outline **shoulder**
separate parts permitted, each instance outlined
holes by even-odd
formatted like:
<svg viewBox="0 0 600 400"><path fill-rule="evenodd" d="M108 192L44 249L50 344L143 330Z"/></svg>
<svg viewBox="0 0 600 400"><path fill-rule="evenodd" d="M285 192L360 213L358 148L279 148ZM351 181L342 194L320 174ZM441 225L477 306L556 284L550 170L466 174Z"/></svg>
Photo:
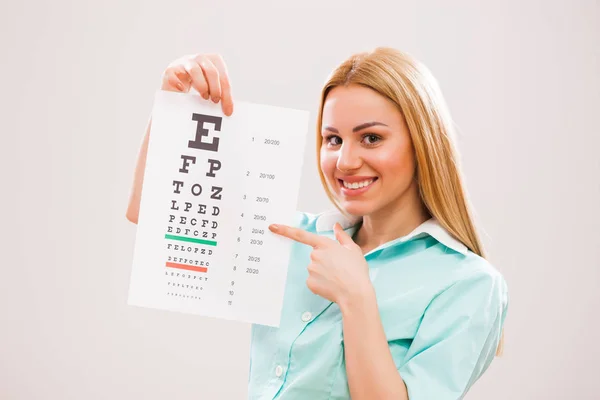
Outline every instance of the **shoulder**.
<svg viewBox="0 0 600 400"><path fill-rule="evenodd" d="M456 300L465 303L471 302L473 307L488 305L488 307L493 304L501 313L505 312L508 305L508 286L504 277L498 269L488 260L470 251L467 255L453 262L451 268L451 279L447 282L448 284L441 294L446 292L454 295Z"/></svg>
<svg viewBox="0 0 600 400"><path fill-rule="evenodd" d="M418 274L415 270L416 275L428 282L439 292L449 288L454 285L458 285L462 286L467 285L494 285L502 287L506 290L506 283L502 274L496 266L487 259L482 257L468 249L460 252L449 247L447 243L435 238L439 242L434 246L429 247L420 260Z"/></svg>
<svg viewBox="0 0 600 400"><path fill-rule="evenodd" d="M424 301L447 304L462 304L459 308L484 307L484 303L491 301L502 308L506 308L508 301L508 288L505 278L497 267L490 261L468 250L464 254L450 250L445 246L439 243L437 245L429 247L418 260L418 265L407 265L401 269L396 262L387 272L396 279L401 279L408 281L408 285L419 287ZM400 265L409 260L399 260Z"/></svg>
<svg viewBox="0 0 600 400"><path fill-rule="evenodd" d="M475 282L485 281L484 282L506 285L504 278L500 271L488 260L474 253L469 250L466 256L456 261L453 269L457 283L458 282L462 281Z"/></svg>

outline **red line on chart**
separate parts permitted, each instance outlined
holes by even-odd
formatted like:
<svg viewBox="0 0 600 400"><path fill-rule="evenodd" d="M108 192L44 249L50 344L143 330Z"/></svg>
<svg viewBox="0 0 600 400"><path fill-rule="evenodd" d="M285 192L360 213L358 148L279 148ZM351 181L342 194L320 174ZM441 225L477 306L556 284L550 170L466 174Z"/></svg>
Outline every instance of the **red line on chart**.
<svg viewBox="0 0 600 400"><path fill-rule="evenodd" d="M175 263L170 262L166 262L166 267L181 269L199 272L207 272L207 268L205 267L198 267Z"/></svg>

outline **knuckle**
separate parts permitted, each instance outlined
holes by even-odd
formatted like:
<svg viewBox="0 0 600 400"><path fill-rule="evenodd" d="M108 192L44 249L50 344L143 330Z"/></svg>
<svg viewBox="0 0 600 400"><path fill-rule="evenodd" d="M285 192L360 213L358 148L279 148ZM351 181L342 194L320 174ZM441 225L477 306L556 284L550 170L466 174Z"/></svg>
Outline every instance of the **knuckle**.
<svg viewBox="0 0 600 400"><path fill-rule="evenodd" d="M161 74L161 81L164 83L168 82L169 78L169 74L165 71Z"/></svg>
<svg viewBox="0 0 600 400"><path fill-rule="evenodd" d="M204 55L200 55L200 56L196 58L196 62L200 65L206 74L217 75L219 74L208 56Z"/></svg>
<svg viewBox="0 0 600 400"><path fill-rule="evenodd" d="M202 70L199 64L197 63L190 63L188 67L188 69L191 74L195 74L202 73Z"/></svg>
<svg viewBox="0 0 600 400"><path fill-rule="evenodd" d="M180 85L178 80L175 77L171 76L164 76L162 80L161 87L163 90L176 91L180 91L179 87L178 86Z"/></svg>
<svg viewBox="0 0 600 400"><path fill-rule="evenodd" d="M200 66L202 70L206 70L207 65L204 59L203 58L199 58L201 59L195 60L195 64L199 65L199 68Z"/></svg>
<svg viewBox="0 0 600 400"><path fill-rule="evenodd" d="M210 65L210 64L209 60L207 56L203 54L199 54L195 59L196 63L205 68Z"/></svg>
<svg viewBox="0 0 600 400"><path fill-rule="evenodd" d="M206 56L204 53L197 53L192 56L193 59L200 63Z"/></svg>
<svg viewBox="0 0 600 400"><path fill-rule="evenodd" d="M171 86L175 87L178 85L179 81L175 76L171 75L166 79L166 83Z"/></svg>
<svg viewBox="0 0 600 400"><path fill-rule="evenodd" d="M219 74L217 70L211 66L207 66L204 70L207 75L208 78L217 81L219 80Z"/></svg>
<svg viewBox="0 0 600 400"><path fill-rule="evenodd" d="M162 79L166 81L167 80L173 75L174 75L174 71L172 67L168 67L163 71L162 75Z"/></svg>
<svg viewBox="0 0 600 400"><path fill-rule="evenodd" d="M200 62L205 56L205 54L203 53L197 53L193 54L190 54L188 57L189 59L194 61L200 63Z"/></svg>

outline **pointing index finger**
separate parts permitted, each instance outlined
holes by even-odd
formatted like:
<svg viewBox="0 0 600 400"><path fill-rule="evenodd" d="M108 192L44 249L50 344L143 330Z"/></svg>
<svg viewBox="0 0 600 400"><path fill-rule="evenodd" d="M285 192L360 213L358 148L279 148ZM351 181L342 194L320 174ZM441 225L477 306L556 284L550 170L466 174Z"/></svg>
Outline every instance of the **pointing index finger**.
<svg viewBox="0 0 600 400"><path fill-rule="evenodd" d="M314 234L298 228L282 225L270 224L269 228L272 232L310 246L314 247L323 246L326 242L324 237Z"/></svg>

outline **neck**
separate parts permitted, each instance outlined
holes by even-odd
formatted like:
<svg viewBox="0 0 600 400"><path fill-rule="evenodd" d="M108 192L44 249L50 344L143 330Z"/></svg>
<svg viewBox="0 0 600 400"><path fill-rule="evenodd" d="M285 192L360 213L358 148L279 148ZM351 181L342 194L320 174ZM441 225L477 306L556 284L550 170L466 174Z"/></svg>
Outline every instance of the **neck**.
<svg viewBox="0 0 600 400"><path fill-rule="evenodd" d="M376 248L385 243L408 234L432 216L429 213L418 195L417 187L413 187L409 190L395 202L386 207L371 214L363 216L362 224L356 234L354 240L363 250L365 254L371 250Z"/></svg>

